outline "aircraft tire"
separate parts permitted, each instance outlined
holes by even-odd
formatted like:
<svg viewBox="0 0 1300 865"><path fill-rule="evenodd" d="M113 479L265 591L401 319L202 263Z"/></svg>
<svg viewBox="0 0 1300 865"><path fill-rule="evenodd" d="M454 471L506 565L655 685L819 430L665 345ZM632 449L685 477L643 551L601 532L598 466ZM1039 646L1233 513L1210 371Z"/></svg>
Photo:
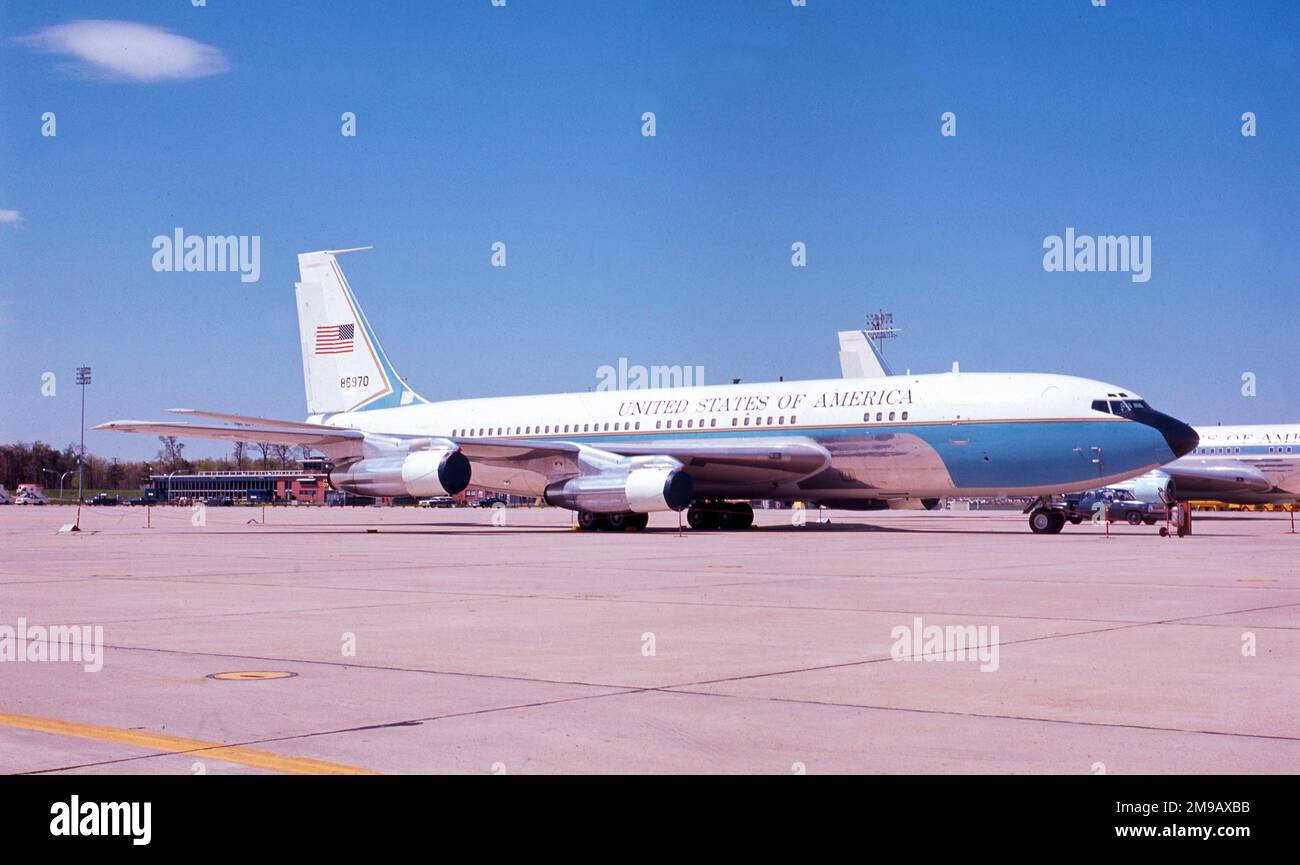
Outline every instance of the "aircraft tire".
<svg viewBox="0 0 1300 865"><path fill-rule="evenodd" d="M1031 513L1029 520L1031 531L1037 534L1053 534L1060 533L1064 527L1065 517L1059 513L1042 509L1038 509Z"/></svg>
<svg viewBox="0 0 1300 865"><path fill-rule="evenodd" d="M693 505L688 509L687 516L687 523L693 529L706 529L713 528L717 526L716 516L714 510L707 506Z"/></svg>

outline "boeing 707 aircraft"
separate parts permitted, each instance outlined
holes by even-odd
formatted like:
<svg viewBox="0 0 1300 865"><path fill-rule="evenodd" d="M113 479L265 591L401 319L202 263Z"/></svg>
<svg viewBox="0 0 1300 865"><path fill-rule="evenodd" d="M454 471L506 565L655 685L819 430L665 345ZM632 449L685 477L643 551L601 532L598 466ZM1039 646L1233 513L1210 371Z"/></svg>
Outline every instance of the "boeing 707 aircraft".
<svg viewBox="0 0 1300 865"><path fill-rule="evenodd" d="M1150 501L1216 501L1235 504L1294 504L1300 497L1300 425L1246 425L1198 427L1199 443L1190 453L1158 469L1117 485L1129 489L1139 498Z"/></svg>
<svg viewBox="0 0 1300 865"><path fill-rule="evenodd" d="M409 387L390 364L338 264L341 250L301 253L296 291L308 416L302 423L182 408L171 411L223 423L112 421L96 429L309 446L325 455L332 487L364 496L452 496L471 484L493 491L540 497L551 504L575 510L582 529L643 529L651 512L684 510L694 528L743 528L754 520L748 499L803 501L836 508L872 509L951 496L1034 496L1096 488L1142 474L1192 451L1199 441L1193 428L1152 408L1129 389L1081 378L1046 374L954 373L508 397L429 402Z"/></svg>

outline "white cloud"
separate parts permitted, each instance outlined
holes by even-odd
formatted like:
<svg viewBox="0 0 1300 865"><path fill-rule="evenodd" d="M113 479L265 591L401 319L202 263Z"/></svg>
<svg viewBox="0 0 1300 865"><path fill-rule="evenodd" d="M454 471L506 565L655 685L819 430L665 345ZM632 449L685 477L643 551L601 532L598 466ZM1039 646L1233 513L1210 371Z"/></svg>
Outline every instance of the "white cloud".
<svg viewBox="0 0 1300 865"><path fill-rule="evenodd" d="M20 212L15 210L0 209L0 224L15 224L23 222L24 220Z"/></svg>
<svg viewBox="0 0 1300 865"><path fill-rule="evenodd" d="M231 67L219 49L150 25L124 21L100 20L77 20L45 28L16 40L21 43L47 53L70 55L78 60L81 69L110 79L150 82L190 79L222 73Z"/></svg>

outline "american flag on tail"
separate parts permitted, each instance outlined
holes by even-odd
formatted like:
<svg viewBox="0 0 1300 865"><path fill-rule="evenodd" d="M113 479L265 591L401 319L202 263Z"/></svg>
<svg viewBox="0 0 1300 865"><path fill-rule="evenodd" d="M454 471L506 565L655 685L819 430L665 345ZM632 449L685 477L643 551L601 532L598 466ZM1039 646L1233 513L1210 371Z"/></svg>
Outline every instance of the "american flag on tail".
<svg viewBox="0 0 1300 865"><path fill-rule="evenodd" d="M315 354L320 355L351 353L354 348L354 324L343 324L341 325L325 325L317 326L315 340Z"/></svg>

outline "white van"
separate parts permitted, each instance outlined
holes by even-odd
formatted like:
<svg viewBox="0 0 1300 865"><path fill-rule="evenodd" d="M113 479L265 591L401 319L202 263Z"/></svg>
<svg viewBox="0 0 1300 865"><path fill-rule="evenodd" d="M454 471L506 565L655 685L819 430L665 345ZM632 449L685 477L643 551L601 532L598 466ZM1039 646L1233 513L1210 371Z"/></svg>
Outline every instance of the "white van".
<svg viewBox="0 0 1300 865"><path fill-rule="evenodd" d="M6 505L13 504L14 498L12 494L2 485L0 485L0 505Z"/></svg>

